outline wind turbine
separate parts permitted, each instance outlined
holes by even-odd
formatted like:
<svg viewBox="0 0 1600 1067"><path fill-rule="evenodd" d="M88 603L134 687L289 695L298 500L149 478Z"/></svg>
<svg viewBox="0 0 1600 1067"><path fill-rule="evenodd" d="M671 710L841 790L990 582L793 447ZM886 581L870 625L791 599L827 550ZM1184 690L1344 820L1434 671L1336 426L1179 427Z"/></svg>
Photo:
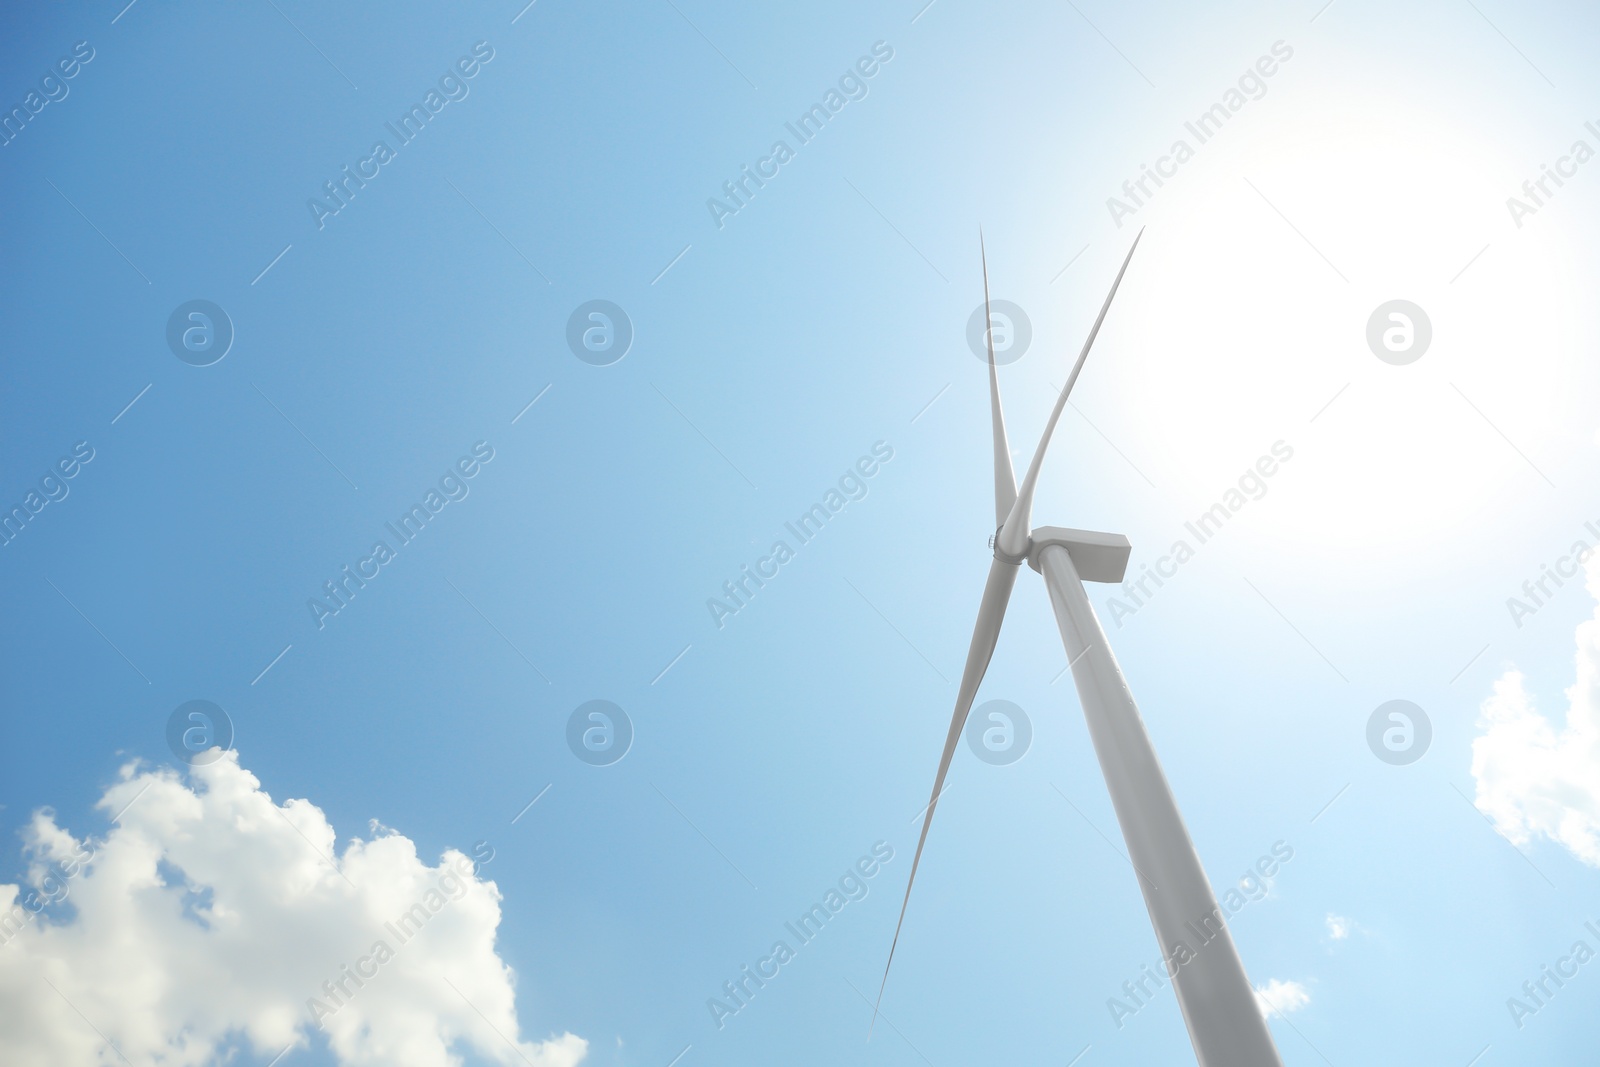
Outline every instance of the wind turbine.
<svg viewBox="0 0 1600 1067"><path fill-rule="evenodd" d="M1124 535L1054 527L1030 528L1032 499L1050 439L1138 244L1136 237L1060 394L1020 487L1015 482L1000 398L992 335L988 343L997 531L992 541L993 556L951 721L927 807L879 996L880 1003L931 821L971 705L991 659L1014 583L1024 561L1044 577L1090 733L1140 887L1200 1067L1281 1067L1281 1061L1215 897L1129 689L1088 598L1083 581L1120 583L1132 548ZM989 300L985 253L983 266L986 317Z"/></svg>

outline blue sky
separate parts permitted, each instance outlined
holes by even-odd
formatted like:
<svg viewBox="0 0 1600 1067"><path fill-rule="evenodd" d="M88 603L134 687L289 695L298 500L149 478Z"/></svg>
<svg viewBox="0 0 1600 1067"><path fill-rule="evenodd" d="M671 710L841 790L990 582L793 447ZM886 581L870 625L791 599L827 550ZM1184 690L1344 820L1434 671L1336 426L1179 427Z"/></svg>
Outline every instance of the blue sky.
<svg viewBox="0 0 1600 1067"><path fill-rule="evenodd" d="M170 8L144 1L7 12L0 103L12 109L82 40L93 53L1 150L7 361L0 502L10 509L81 441L94 455L0 552L8 656L0 880L25 881L24 834L42 807L79 839L108 840L121 767L182 768L164 739L172 710L198 698L226 709L240 764L274 800L315 804L340 841L403 834L426 866L487 841L501 909L492 949L513 970L521 1040L578 1034L593 1065L780 1063L1189 1062L1188 1040L1169 990L1117 1027L1106 1003L1157 954L1039 580L1024 573L980 699L1013 700L1034 724L1026 757L997 767L958 751L872 1040L870 1014L987 564L991 496L985 375L964 334L982 295L977 233L984 228L992 292L1026 309L1033 341L1001 379L1020 466L1137 227L1148 228L1045 464L1036 522L1126 532L1136 568L1156 561L1278 441L1294 455L1137 613L1112 624L1112 587L1090 587L1213 883L1223 887L1283 841L1295 855L1231 925L1252 981L1292 983L1309 999L1270 1024L1286 1063L1572 1063L1595 1042L1592 963L1519 1028L1506 1000L1592 933L1600 776L1573 670L1596 599L1573 577L1517 621L1506 604L1597 523L1593 248L1600 164L1574 163L1528 214L1507 204L1594 134L1593 11L1575 5L1333 4L827 4L771 10L705 3L312 6L290 0ZM706 1003L881 840L894 856L746 1007L718 1027ZM893 451L844 508L721 627L707 606L874 447ZM336 615L317 622L308 604L479 445L494 456ZM1434 738L1418 762L1391 767L1367 749L1367 717L1391 698L1424 707ZM567 748L567 717L596 698L624 708L635 736L620 762L591 767ZM192 367L167 347L168 316L197 298L222 307L236 334L224 359ZM621 361L595 367L567 347L568 316L596 298L624 308L635 336ZM1434 337L1417 362L1393 367L1367 348L1367 318L1395 298L1424 308ZM489 55L408 145L387 131L475 49ZM878 47L876 71L808 144L786 129ZM382 139L395 154L331 217L307 206ZM707 206L781 139L795 152L731 217ZM1193 153L1126 218L1107 204L1182 139ZM1513 668L1537 710L1496 734L1484 703ZM283 1067L343 1062L306 1017ZM1203 145L1185 127L1237 88L1245 100ZM506 1048L460 1042L464 1063L508 1062ZM232 1033L242 1064L278 1055ZM45 921L80 921L71 895Z"/></svg>

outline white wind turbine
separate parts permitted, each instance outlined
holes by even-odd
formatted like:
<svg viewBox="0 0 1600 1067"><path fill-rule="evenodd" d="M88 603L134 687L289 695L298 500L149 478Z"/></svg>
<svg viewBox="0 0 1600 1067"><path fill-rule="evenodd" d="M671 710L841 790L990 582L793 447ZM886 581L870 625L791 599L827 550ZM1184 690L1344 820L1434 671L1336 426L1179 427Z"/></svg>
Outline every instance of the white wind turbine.
<svg viewBox="0 0 1600 1067"><path fill-rule="evenodd" d="M1081 582L1118 583L1124 576L1131 548L1125 536L1055 527L1030 528L1032 500L1047 446L1139 241L1136 237L1057 401L1020 487L1015 482L1001 404L991 335L988 348L998 530L993 541L994 556L914 859L879 995L880 1003L931 821L968 714L993 653L1014 582L1024 561L1044 576L1090 733L1147 908L1200 1067L1281 1067L1281 1062L1215 897L1127 685ZM984 271L986 325L989 301L985 256Z"/></svg>

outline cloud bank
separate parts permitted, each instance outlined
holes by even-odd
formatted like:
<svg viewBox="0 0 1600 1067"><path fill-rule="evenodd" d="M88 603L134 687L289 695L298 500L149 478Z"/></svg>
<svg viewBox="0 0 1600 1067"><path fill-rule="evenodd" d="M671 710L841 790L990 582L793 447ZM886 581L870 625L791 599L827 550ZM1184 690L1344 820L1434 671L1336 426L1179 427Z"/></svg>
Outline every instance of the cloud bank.
<svg viewBox="0 0 1600 1067"><path fill-rule="evenodd" d="M1511 667L1494 683L1491 695L1481 707L1478 725L1482 732L1473 742L1472 772L1476 783L1476 806L1492 820L1498 832L1520 846L1538 837L1556 842L1587 866L1600 867L1600 608L1576 629L1575 683L1566 690L1567 707L1564 727L1539 713L1525 687L1523 673ZM1586 586L1600 603L1600 558L1597 554L1586 563Z"/></svg>
<svg viewBox="0 0 1600 1067"><path fill-rule="evenodd" d="M23 831L27 885L0 885L0 1061L11 1067L108 1067L128 1062L166 1067L200 1067L224 1061L243 1044L265 1058L324 1039L342 1066L456 1067L465 1048L492 1062L523 1067L572 1067L586 1054L587 1042L568 1032L539 1042L522 1038L516 1012L514 974L494 950L502 895L460 851L448 850L434 867L422 862L409 838L382 829L370 840L352 840L340 856L334 830L317 806L298 798L277 806L231 752L211 765L190 767L188 783L173 772L127 766L97 804L114 822L104 838L77 839L41 809Z"/></svg>

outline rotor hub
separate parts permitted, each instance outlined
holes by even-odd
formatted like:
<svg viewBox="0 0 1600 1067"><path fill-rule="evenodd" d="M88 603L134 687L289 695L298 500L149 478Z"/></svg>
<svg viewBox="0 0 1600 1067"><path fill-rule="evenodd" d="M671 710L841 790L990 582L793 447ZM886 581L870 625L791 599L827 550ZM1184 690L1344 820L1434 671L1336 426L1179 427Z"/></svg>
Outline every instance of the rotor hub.
<svg viewBox="0 0 1600 1067"><path fill-rule="evenodd" d="M999 534L1002 527L989 537L988 546L993 552L995 559L1008 565L1017 566L1027 561L1032 548L1031 538L1025 546L1021 554L1014 557L1003 550L999 544Z"/></svg>

